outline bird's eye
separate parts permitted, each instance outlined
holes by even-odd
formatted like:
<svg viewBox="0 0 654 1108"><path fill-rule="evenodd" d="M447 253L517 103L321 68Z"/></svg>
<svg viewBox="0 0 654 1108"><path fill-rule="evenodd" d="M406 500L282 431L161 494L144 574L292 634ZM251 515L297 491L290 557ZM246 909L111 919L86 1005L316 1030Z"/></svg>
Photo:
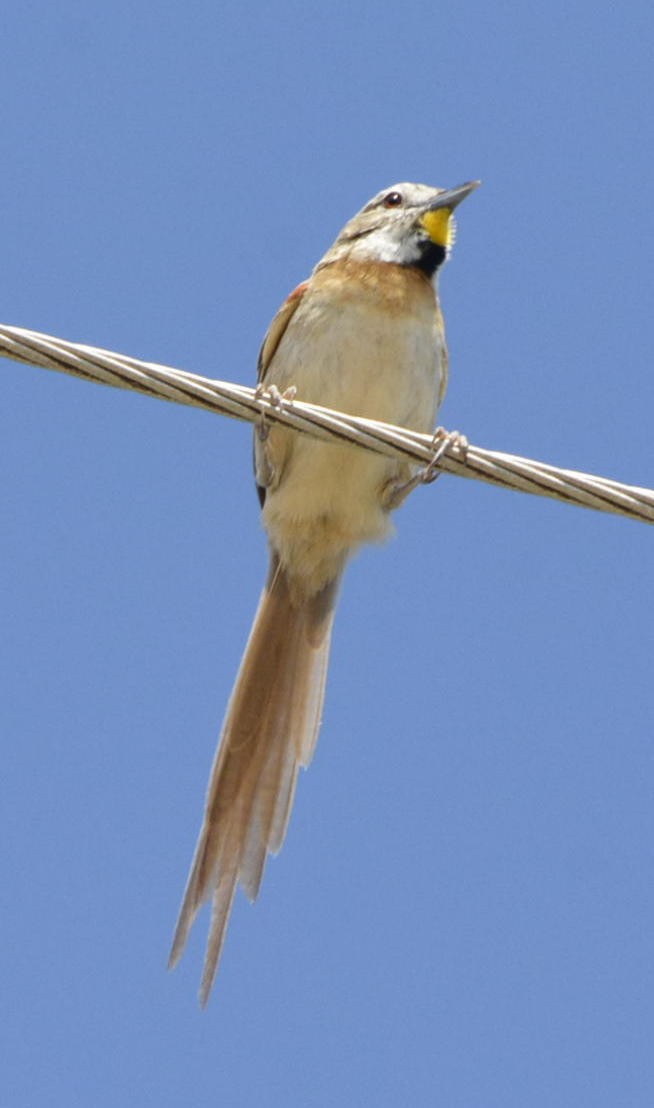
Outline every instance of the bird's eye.
<svg viewBox="0 0 654 1108"><path fill-rule="evenodd" d="M396 191L392 191L386 195L383 201L384 207L391 208L401 206L403 202L402 194Z"/></svg>

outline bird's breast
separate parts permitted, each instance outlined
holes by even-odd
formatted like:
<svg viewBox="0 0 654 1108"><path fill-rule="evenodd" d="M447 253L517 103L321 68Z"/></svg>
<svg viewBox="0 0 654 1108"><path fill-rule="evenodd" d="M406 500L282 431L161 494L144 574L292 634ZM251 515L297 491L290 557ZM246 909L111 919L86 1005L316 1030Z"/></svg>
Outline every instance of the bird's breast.
<svg viewBox="0 0 654 1108"><path fill-rule="evenodd" d="M432 428L436 409L442 393L446 368L446 353L442 319L432 286L421 274L401 266L340 263L315 274L282 339L266 375L266 383L276 383L282 390L292 384L297 388L298 399L421 430Z"/></svg>
<svg viewBox="0 0 654 1108"><path fill-rule="evenodd" d="M281 340L265 376L265 384L274 384L282 391L294 385L300 400L426 432L432 430L446 375L446 351L441 317L433 289L422 276L395 266L366 267L354 277L332 266L315 274ZM312 577L329 576L329 565L363 542L384 539L391 529L383 502L383 489L392 480L410 478L410 465L352 446L324 442L279 427L273 428L265 445L279 478L267 492L263 521L282 560Z"/></svg>

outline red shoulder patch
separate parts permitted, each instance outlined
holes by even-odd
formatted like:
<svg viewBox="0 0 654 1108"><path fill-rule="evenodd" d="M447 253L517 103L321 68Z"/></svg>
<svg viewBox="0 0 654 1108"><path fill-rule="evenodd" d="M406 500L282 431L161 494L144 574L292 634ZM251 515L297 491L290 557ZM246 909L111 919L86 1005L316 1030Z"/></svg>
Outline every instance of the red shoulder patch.
<svg viewBox="0 0 654 1108"><path fill-rule="evenodd" d="M285 303L289 303L302 297L308 286L310 280L306 280L299 284L289 295L286 299Z"/></svg>

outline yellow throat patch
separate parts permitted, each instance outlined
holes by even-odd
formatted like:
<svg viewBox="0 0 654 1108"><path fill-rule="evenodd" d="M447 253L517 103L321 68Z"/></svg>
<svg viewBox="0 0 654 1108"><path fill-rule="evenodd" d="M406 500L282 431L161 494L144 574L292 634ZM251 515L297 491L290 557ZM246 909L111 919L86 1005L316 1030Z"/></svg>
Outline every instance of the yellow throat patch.
<svg viewBox="0 0 654 1108"><path fill-rule="evenodd" d="M432 242L447 249L453 244L453 227L452 212L450 208L442 207L425 213L422 217L421 221Z"/></svg>

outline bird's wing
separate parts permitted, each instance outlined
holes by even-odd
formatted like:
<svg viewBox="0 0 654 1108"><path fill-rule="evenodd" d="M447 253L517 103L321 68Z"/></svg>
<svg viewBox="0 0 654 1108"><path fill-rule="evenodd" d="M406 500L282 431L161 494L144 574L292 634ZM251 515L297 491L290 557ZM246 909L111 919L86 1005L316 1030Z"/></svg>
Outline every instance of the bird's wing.
<svg viewBox="0 0 654 1108"><path fill-rule="evenodd" d="M263 341L259 355L257 369L257 379L259 384L265 384L266 375L275 354L293 316L301 302L309 283L308 279L296 287L281 305L270 325ZM266 483L262 478L257 459L258 455L257 437L255 432L254 465L257 493L262 508L264 504L266 495ZM271 447L271 443L268 439L268 451Z"/></svg>
<svg viewBox="0 0 654 1108"><path fill-rule="evenodd" d="M291 319L299 306L309 284L308 280L296 287L282 304L272 321L265 336L259 355L257 369L257 379L259 383L264 382L267 370Z"/></svg>

